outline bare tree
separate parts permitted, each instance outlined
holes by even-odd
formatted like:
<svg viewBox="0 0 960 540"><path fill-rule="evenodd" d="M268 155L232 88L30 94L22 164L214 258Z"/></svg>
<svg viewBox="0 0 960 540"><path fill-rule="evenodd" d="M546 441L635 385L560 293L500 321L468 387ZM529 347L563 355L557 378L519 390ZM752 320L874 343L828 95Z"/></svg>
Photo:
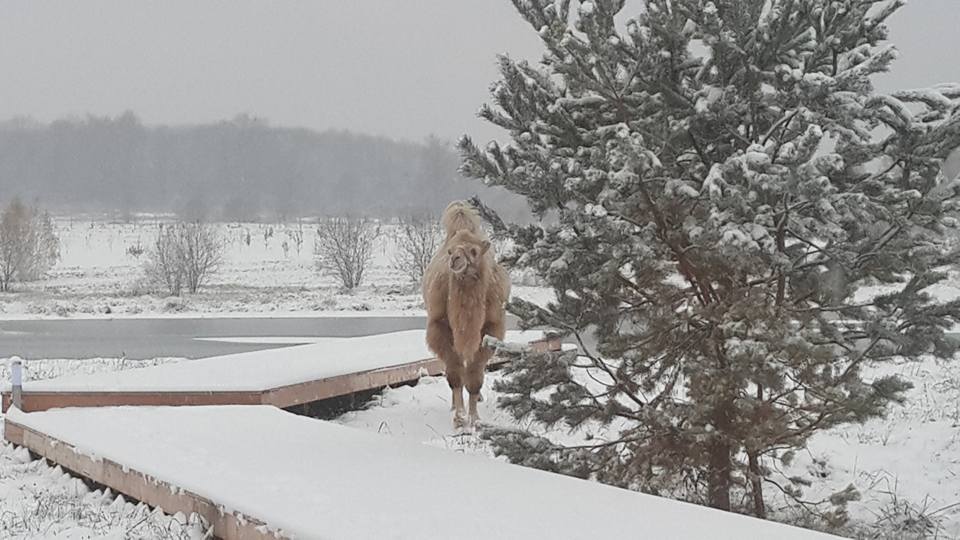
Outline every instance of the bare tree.
<svg viewBox="0 0 960 540"><path fill-rule="evenodd" d="M170 295L177 296L181 295L183 284L183 274L180 263L176 237L173 231L174 226L161 224L158 234L145 259L144 266L148 279L155 284L164 286Z"/></svg>
<svg viewBox="0 0 960 540"><path fill-rule="evenodd" d="M0 291L9 291L14 281L26 281L38 279L59 259L59 241L55 232L52 220L48 213L40 211L37 207L28 207L15 198L4 210L0 219Z"/></svg>
<svg viewBox="0 0 960 540"><path fill-rule="evenodd" d="M304 232L302 219L298 217L297 219L295 228L290 228L286 229L286 235L296 248L298 256L301 252L304 241Z"/></svg>
<svg viewBox="0 0 960 540"><path fill-rule="evenodd" d="M185 224L182 230L183 245L185 249L185 267L186 285L190 293L196 293L206 282L210 275L219 268L223 261L224 241L213 225L196 222Z"/></svg>
<svg viewBox="0 0 960 540"><path fill-rule="evenodd" d="M207 222L178 222L162 226L144 264L148 277L155 282L164 286L171 295L178 296L185 290L191 294L196 293L219 267L223 259L224 242L216 229Z"/></svg>
<svg viewBox="0 0 960 540"><path fill-rule="evenodd" d="M344 218L335 218L323 221L318 225L317 236L314 251L318 270L337 276L345 289L352 290L360 285L371 258L375 241L380 233L379 222L365 218L348 217Z"/></svg>
<svg viewBox="0 0 960 540"><path fill-rule="evenodd" d="M442 243L443 233L439 220L435 216L427 214L420 214L399 218L399 224L395 234L396 250L393 261L394 267L408 277L415 283L420 283L433 255Z"/></svg>

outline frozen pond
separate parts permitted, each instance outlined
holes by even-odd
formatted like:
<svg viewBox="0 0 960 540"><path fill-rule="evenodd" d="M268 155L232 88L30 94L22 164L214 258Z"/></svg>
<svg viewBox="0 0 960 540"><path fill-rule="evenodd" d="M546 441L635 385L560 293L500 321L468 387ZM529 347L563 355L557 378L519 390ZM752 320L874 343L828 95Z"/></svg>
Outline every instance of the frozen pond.
<svg viewBox="0 0 960 540"><path fill-rule="evenodd" d="M0 321L0 358L16 355L27 359L46 358L81 358L104 357L139 359L162 357L198 358L291 345L291 340L278 340L274 343L244 343L213 341L204 338L232 338L351 337L422 328L426 325L423 317L345 317L324 318L215 318L93 319Z"/></svg>

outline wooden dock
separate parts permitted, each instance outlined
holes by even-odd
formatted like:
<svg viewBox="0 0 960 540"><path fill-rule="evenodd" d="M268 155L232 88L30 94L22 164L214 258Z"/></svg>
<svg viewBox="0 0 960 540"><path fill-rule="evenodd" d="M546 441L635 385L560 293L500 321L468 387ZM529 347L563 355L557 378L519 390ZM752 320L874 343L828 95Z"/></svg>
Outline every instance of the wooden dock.
<svg viewBox="0 0 960 540"><path fill-rule="evenodd" d="M284 408L368 390L412 382L424 375L437 375L443 373L443 366L426 348L422 329L356 338L325 338L311 344L222 356L119 372L74 376L24 383L21 410L30 412L69 407L132 406L269 405ZM542 332L509 332L508 340L527 342L536 350L559 350L561 341L544 339ZM8 387L2 393L2 408L5 412L10 406L10 391Z"/></svg>
<svg viewBox="0 0 960 540"><path fill-rule="evenodd" d="M443 366L426 351L422 330L358 338L329 338L307 345L217 357L131 370L25 382L22 409L9 408L10 392L4 392L4 438L83 477L166 512L202 515L216 537L226 540L396 538L571 538L671 537L678 540L764 538L795 540L829 538L822 534L508 464L478 456L469 456L284 412L285 407L416 380L424 374L439 375ZM562 344L539 333L511 333L506 341L529 344L536 350L559 350ZM617 520L585 520L582 516L617 515Z"/></svg>
<svg viewBox="0 0 960 540"><path fill-rule="evenodd" d="M204 517L216 536L227 540L416 538L429 539L549 538L553 539L648 538L739 540L746 538L776 538L782 540L826 539L828 535L505 463L480 456L462 454L297 415L267 406L111 407L62 409L27 414L13 408L6 420L5 438L89 479L169 513L196 513ZM584 516L613 516L617 519L588 519Z"/></svg>

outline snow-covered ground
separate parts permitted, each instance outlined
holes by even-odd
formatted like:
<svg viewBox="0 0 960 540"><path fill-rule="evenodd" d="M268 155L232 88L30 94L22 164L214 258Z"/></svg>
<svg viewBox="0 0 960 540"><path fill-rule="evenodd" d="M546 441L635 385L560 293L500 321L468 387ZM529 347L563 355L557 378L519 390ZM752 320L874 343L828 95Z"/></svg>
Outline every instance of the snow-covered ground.
<svg viewBox="0 0 960 540"><path fill-rule="evenodd" d="M812 438L808 451L799 454L787 474L807 477L814 482L803 494L803 499L816 502L852 483L863 495L848 508L856 528L867 533L882 532L885 538L924 538L907 532L928 531L927 537L960 538L960 486L960 364L927 359L920 362L908 362L873 370L877 374L895 370L915 385L905 406L894 406L886 418L831 430ZM171 538L186 538L201 532L196 524L175 529L183 519L157 513L146 516L146 509L114 503L111 496L90 493L61 473L39 462L28 462L27 456L5 444L0 447L0 532L0 537L33 538L110 538L144 538L165 537L157 532L162 526L180 531ZM443 377L426 377L416 387L405 386L386 390L362 410L347 413L336 421L344 425L462 453L493 457L490 447L475 435L458 433L451 428L450 393ZM32 380L61 375L119 370L177 361L169 358L142 362L114 359L29 361L26 376ZM483 421L499 425L517 425L516 421L496 406L497 394L491 387L501 375L496 372L489 374L480 411ZM543 434L566 443L575 443L584 433L559 430ZM43 534L52 519L75 524L79 535L65 536L70 529L64 526ZM782 506L784 499L767 490L771 509ZM604 437L604 432L594 426L592 436ZM67 518L56 517L57 508L69 513Z"/></svg>
<svg viewBox="0 0 960 540"><path fill-rule="evenodd" d="M894 406L886 418L869 421L865 424L839 427L818 435L810 441L809 451L798 455L787 474L809 478L814 484L805 490L803 499L818 502L852 484L862 493L861 500L850 503L849 508L853 526L864 534L883 534L885 538L915 538L928 536L911 534L926 531L931 538L960 538L960 363L946 363L928 359L872 370L875 375L894 370L915 385L904 407ZM450 427L449 390L442 377L423 378L418 386L390 389L378 396L363 410L348 413L337 420L346 425L460 452L492 456L491 447L474 435L455 434ZM490 424L510 426L519 425L510 415L496 407L497 393L492 390L493 383L502 375L492 372L485 385L485 401L480 404L481 419ZM556 441L572 443L585 434L565 432L561 428L544 435ZM770 508L782 507L784 501L767 489ZM592 436L603 438L603 432L592 427ZM794 522L794 516L780 516Z"/></svg>
<svg viewBox="0 0 960 540"><path fill-rule="evenodd" d="M927 530L938 538L960 538L960 361L942 362L929 357L917 362L906 362L865 371L866 376L896 373L915 384L904 405L891 407L887 417L869 421L864 424L838 427L815 436L811 441L808 452L799 453L787 473L806 476L816 482L804 493L807 500L821 500L852 483L861 492L862 500L850 504L849 510L853 518L864 523L878 522L889 525L893 522L912 524L915 530Z"/></svg>
<svg viewBox="0 0 960 540"><path fill-rule="evenodd" d="M209 284L196 294L177 299L170 298L144 279L143 256L129 253L135 245L147 250L164 220L160 218L141 218L128 224L99 219L57 218L56 227L60 242L61 259L44 280L18 285L15 293L0 294L0 319L79 317L121 317L223 315L304 316L330 316L347 311L383 315L423 315L419 287L394 267L395 247L395 227L383 225L364 284L353 292L343 292L333 277L317 272L313 256L316 226L308 223L229 223L217 225L226 243L224 264L212 275ZM525 298L542 298L546 291L517 283L514 293ZM302 233L302 242L298 250L296 239Z"/></svg>
<svg viewBox="0 0 960 540"><path fill-rule="evenodd" d="M57 467L51 467L42 461L33 461L26 449L3 443L0 447L0 537L7 539L54 539L151 540L160 538L174 540L196 540L204 537L204 527L199 523L181 514L171 516L150 509L144 504L133 504L109 491L92 491L79 479L69 475Z"/></svg>
<svg viewBox="0 0 960 540"><path fill-rule="evenodd" d="M118 371L160 365L182 361L184 359L174 358L160 358L145 360L137 360L122 358L90 358L86 359L61 359L27 360L23 362L23 378L24 382L47 380L63 376L91 375L101 373L110 373ZM8 359L0 358L0 386L7 384L5 389L9 389L10 376Z"/></svg>

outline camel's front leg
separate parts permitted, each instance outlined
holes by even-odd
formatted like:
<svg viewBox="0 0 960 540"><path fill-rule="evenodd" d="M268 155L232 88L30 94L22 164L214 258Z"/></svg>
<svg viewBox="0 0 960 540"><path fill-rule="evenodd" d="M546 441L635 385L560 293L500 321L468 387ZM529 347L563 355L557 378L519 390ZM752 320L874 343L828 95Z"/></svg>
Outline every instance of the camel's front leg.
<svg viewBox="0 0 960 540"><path fill-rule="evenodd" d="M469 406L468 417L467 422L469 426L473 427L480 423L480 419L478 409L478 399L479 393L475 394L469 394Z"/></svg>
<svg viewBox="0 0 960 540"><path fill-rule="evenodd" d="M479 422L478 403L481 399L481 390L484 380L486 364L489 357L481 349L470 361L466 368L465 377L465 385L469 394L468 424L474 426Z"/></svg>
<svg viewBox="0 0 960 540"><path fill-rule="evenodd" d="M446 363L446 377L452 392L452 408L454 412L453 424L455 428L459 429L466 425L465 411L463 391L463 366L458 356L450 362Z"/></svg>
<svg viewBox="0 0 960 540"><path fill-rule="evenodd" d="M463 392L463 386L460 387L452 388L452 399L454 415L453 422L454 428L459 429L465 427L468 422L465 416L465 410Z"/></svg>
<svg viewBox="0 0 960 540"><path fill-rule="evenodd" d="M438 319L433 319L428 322L426 337L429 348L433 351L444 364L446 378L452 392L451 408L454 412L453 424L455 428L461 428L466 424L463 394L463 363L459 354L454 350L452 333L446 320Z"/></svg>
<svg viewBox="0 0 960 540"><path fill-rule="evenodd" d="M446 368L446 377L452 393L452 409L454 413L453 422L454 427L458 429L464 427L467 423L463 392L463 369L461 363L448 364Z"/></svg>

